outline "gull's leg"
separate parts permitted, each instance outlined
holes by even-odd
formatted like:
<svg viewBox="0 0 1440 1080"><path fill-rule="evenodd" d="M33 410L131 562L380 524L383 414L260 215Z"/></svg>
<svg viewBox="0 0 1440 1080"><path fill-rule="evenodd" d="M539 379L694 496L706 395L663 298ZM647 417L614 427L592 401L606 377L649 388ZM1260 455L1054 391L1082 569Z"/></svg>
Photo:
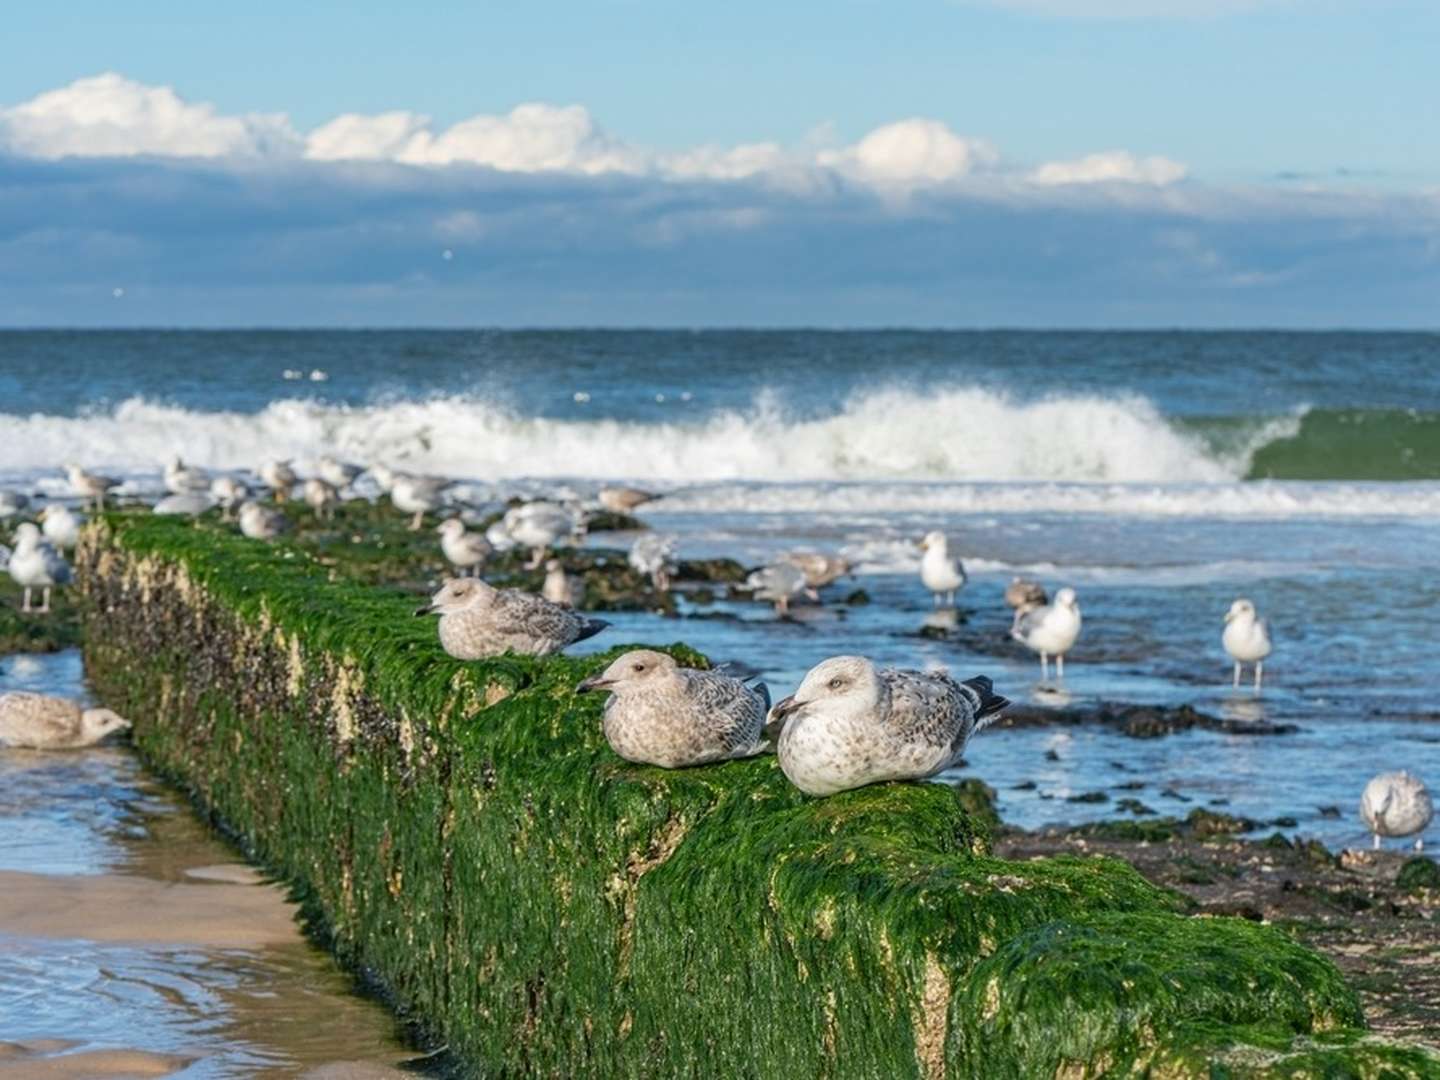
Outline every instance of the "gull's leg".
<svg viewBox="0 0 1440 1080"><path fill-rule="evenodd" d="M1261 690L1263 671L1263 661L1257 661L1255 667L1255 679L1254 688L1257 695Z"/></svg>
<svg viewBox="0 0 1440 1080"><path fill-rule="evenodd" d="M544 562L547 552L547 547L541 547L534 550L534 554L530 562L526 564L526 568L531 570L536 569Z"/></svg>
<svg viewBox="0 0 1440 1080"><path fill-rule="evenodd" d="M1043 650L1040 654L1040 658L1042 667L1042 682L1048 680L1049 676L1048 656Z"/></svg>
<svg viewBox="0 0 1440 1080"><path fill-rule="evenodd" d="M1423 851L1423 837L1417 837L1415 844L1415 850L1418 852Z"/></svg>
<svg viewBox="0 0 1440 1080"><path fill-rule="evenodd" d="M1237 660L1234 665L1234 672L1232 686L1237 689L1240 683L1242 664Z"/></svg>
<svg viewBox="0 0 1440 1080"><path fill-rule="evenodd" d="M24 590L23 605L21 611L27 613L31 611L31 586L25 586Z"/></svg>
<svg viewBox="0 0 1440 1080"><path fill-rule="evenodd" d="M50 610L50 604L51 586L47 585L43 587L43 594L42 605L38 613L48 613Z"/></svg>
<svg viewBox="0 0 1440 1080"><path fill-rule="evenodd" d="M1061 654L1057 654L1056 658L1057 680L1063 681L1064 676L1063 663L1063 653Z"/></svg>
<svg viewBox="0 0 1440 1080"><path fill-rule="evenodd" d="M421 527L423 519L423 510L418 510L415 514L409 527L411 531L418 531Z"/></svg>
<svg viewBox="0 0 1440 1080"><path fill-rule="evenodd" d="M1372 850L1379 850L1380 846L1380 837L1377 832L1373 837Z"/></svg>

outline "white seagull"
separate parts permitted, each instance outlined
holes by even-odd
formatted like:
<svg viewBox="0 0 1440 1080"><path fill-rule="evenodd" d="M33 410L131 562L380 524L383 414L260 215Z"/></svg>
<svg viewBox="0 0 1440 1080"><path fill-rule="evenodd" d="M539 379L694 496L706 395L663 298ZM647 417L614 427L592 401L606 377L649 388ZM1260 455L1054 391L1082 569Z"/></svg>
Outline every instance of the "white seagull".
<svg viewBox="0 0 1440 1080"><path fill-rule="evenodd" d="M51 503L42 509L38 515L45 538L62 551L74 548L78 541L79 531L85 519L61 503Z"/></svg>
<svg viewBox="0 0 1440 1080"><path fill-rule="evenodd" d="M1233 602L1224 618L1225 626L1222 636L1222 645L1234 661L1233 686L1239 688L1243 664L1252 662L1255 668L1254 687L1257 694L1261 689L1264 659L1270 655L1272 647L1267 620L1258 617L1254 604L1249 599L1239 598Z"/></svg>
<svg viewBox="0 0 1440 1080"><path fill-rule="evenodd" d="M186 466L178 455L171 458L164 468L163 479L166 490L175 495L186 495L207 490L210 485L209 473L204 469L196 466Z"/></svg>
<svg viewBox="0 0 1440 1080"><path fill-rule="evenodd" d="M755 571L748 575L746 584L755 599L774 603L776 614L782 617L787 616L790 599L802 593L815 601L819 601L819 593L808 585L804 571L793 563L783 560Z"/></svg>
<svg viewBox="0 0 1440 1080"><path fill-rule="evenodd" d="M503 520L506 531L518 545L532 549L532 558L525 568L535 569L542 565L550 548L561 538L572 535L576 524L574 515L564 507L552 502L536 501L513 508L506 512Z"/></svg>
<svg viewBox="0 0 1440 1080"><path fill-rule="evenodd" d="M298 478L288 459L269 461L258 470L258 474L263 483L271 489L276 502L284 502L289 498Z"/></svg>
<svg viewBox="0 0 1440 1080"><path fill-rule="evenodd" d="M411 531L418 531L422 525L424 514L438 509L443 504L443 491L451 485L451 481L441 478L421 477L404 474L394 474L389 493L393 505L398 509L413 516L409 527Z"/></svg>
<svg viewBox="0 0 1440 1080"><path fill-rule="evenodd" d="M8 571L13 580L24 589L22 612L49 613L52 586L67 584L71 579L71 567L51 544L43 539L39 528L31 522L23 522L15 530L15 547L8 558ZM32 610L31 601L32 588L43 588L42 606Z"/></svg>
<svg viewBox="0 0 1440 1080"><path fill-rule="evenodd" d="M449 518L437 525L442 552L450 563L457 568L462 577L468 572L478 577L485 561L493 552L492 545L480 534L466 531L464 523L458 518Z"/></svg>
<svg viewBox="0 0 1440 1080"><path fill-rule="evenodd" d="M1432 799L1423 781L1404 770L1377 775L1371 779L1362 793L1360 812L1362 820L1374 835L1373 848L1379 849L1382 837L1403 837L1416 835L1415 850L1423 850L1423 839L1418 835L1433 821L1434 811Z"/></svg>
<svg viewBox="0 0 1440 1080"><path fill-rule="evenodd" d="M1064 679L1063 658L1078 639L1082 624L1081 613L1074 589L1067 587L1059 590L1053 602L1047 605L1018 612L1011 630L1012 637L1040 655L1043 679L1049 678L1048 657L1055 656L1057 678Z"/></svg>
<svg viewBox="0 0 1440 1080"><path fill-rule="evenodd" d="M878 782L929 778L958 762L970 736L993 721L1010 702L993 692L991 680L982 676L959 682L946 674L892 669L881 671L865 656L841 656L829 658L810 670L794 694L775 705L769 714L768 731L780 725L777 753L782 770L806 794L824 796Z"/></svg>
<svg viewBox="0 0 1440 1080"><path fill-rule="evenodd" d="M674 538L653 533L645 533L636 539L627 556L628 564L639 573L648 577L657 592L668 592L673 565L675 542Z"/></svg>
<svg viewBox="0 0 1440 1080"><path fill-rule="evenodd" d="M70 463L64 466L72 490L84 500L87 505L92 503L97 511L103 511L105 497L109 490L119 485L119 481L114 478L89 472L77 464Z"/></svg>
<svg viewBox="0 0 1440 1080"><path fill-rule="evenodd" d="M221 475L214 478L210 485L210 495L222 508L222 519L230 520L236 507L247 500L250 494L249 490L245 483L232 476Z"/></svg>
<svg viewBox="0 0 1440 1080"><path fill-rule="evenodd" d="M935 606L940 606L942 596L946 597L948 605L953 606L956 592L966 584L967 578L963 565L958 558L951 558L948 549L948 540L942 532L935 530L926 534L919 544L924 552L921 562L920 573L922 582L927 589L932 592Z"/></svg>

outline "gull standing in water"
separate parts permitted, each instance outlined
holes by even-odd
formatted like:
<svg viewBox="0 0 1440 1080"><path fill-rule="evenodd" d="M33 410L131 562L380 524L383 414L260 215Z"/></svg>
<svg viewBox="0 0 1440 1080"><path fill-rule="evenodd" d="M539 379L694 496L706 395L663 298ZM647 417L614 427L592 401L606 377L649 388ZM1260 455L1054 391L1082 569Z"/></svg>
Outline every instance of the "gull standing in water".
<svg viewBox="0 0 1440 1080"><path fill-rule="evenodd" d="M557 604L573 608L580 607L583 599L585 588L583 580L569 577L559 559L552 558L545 563L546 574L541 592L543 598Z"/></svg>
<svg viewBox="0 0 1440 1080"><path fill-rule="evenodd" d="M106 494L120 483L117 479L89 472L73 462L64 466L72 490L84 500L87 505L93 504L95 510L103 511Z"/></svg>
<svg viewBox="0 0 1440 1080"><path fill-rule="evenodd" d="M637 538L626 557L629 565L639 573L648 577L656 591L663 593L669 590L675 543L674 538L653 533L646 533Z"/></svg>
<svg viewBox="0 0 1440 1080"><path fill-rule="evenodd" d="M71 579L71 568L55 548L43 539L39 528L32 522L23 522L15 530L15 547L8 558L8 571L13 580L24 589L22 612L44 614L50 611L51 587L67 584ZM43 588L42 607L32 609L31 595L34 588Z"/></svg>
<svg viewBox="0 0 1440 1080"><path fill-rule="evenodd" d="M808 586L817 590L834 582L852 571L852 564L845 557L810 551L796 551L786 555L785 560L799 567L804 575Z"/></svg>
<svg viewBox="0 0 1440 1080"><path fill-rule="evenodd" d="M819 595L815 590L809 587L803 569L788 561L781 561L750 573L746 580L746 586L752 590L755 599L773 602L778 616L787 617L790 599L802 593L818 603Z"/></svg>
<svg viewBox="0 0 1440 1080"><path fill-rule="evenodd" d="M291 465L290 460L269 461L259 469L258 474L263 483L271 489L276 502L284 502L288 500L297 481L298 477Z"/></svg>
<svg viewBox="0 0 1440 1080"><path fill-rule="evenodd" d="M949 606L954 606L956 592L966 584L967 578L961 561L957 558L951 558L948 551L948 541L944 533L935 530L928 533L919 543L924 553L921 561L920 576L925 587L932 592L935 606L940 606L942 595L946 597Z"/></svg>
<svg viewBox="0 0 1440 1080"><path fill-rule="evenodd" d="M497 589L478 578L454 578L445 582L428 604L415 611L416 616L439 614L439 637L446 654L461 660L484 659L511 651L523 655L543 656L553 654L573 643L594 636L607 627L608 622L587 617L535 595L512 589Z"/></svg>
<svg viewBox="0 0 1440 1080"><path fill-rule="evenodd" d="M562 537L570 536L575 528L575 518L568 510L558 504L539 500L506 511L503 521L506 531L518 545L532 549L532 558L525 568L535 569L542 565L550 548Z"/></svg>
<svg viewBox="0 0 1440 1080"><path fill-rule="evenodd" d="M210 485L210 477L205 469L194 466L186 466L178 455L171 458L163 469L163 480L166 490L175 495L186 495L207 490Z"/></svg>
<svg viewBox="0 0 1440 1080"><path fill-rule="evenodd" d="M51 503L41 510L38 516L45 538L57 548L63 551L73 549L78 542L79 531L84 522L84 518L62 503Z"/></svg>
<svg viewBox="0 0 1440 1080"><path fill-rule="evenodd" d="M1074 589L1067 587L1059 590L1054 601L1048 605L1017 613L1011 632L1012 637L1040 655L1043 679L1049 678L1048 657L1055 656L1057 679L1064 679L1063 658L1078 639L1082 623L1080 609Z"/></svg>
<svg viewBox="0 0 1440 1080"><path fill-rule="evenodd" d="M838 656L825 660L808 672L797 691L770 710L770 727L781 725L777 749L780 766L792 783L809 795L824 796L878 782L929 778L958 762L971 735L989 725L1010 702L993 692L991 680L982 676L960 682L945 674L879 668L862 656Z"/></svg>
<svg viewBox="0 0 1440 1080"><path fill-rule="evenodd" d="M611 694L603 713L603 731L614 752L628 761L671 769L758 755L769 746L762 734L770 699L766 684L747 685L744 681L718 671L683 668L670 655L649 650L634 650L621 655L601 674L578 683L576 693L607 691Z"/></svg>
<svg viewBox="0 0 1440 1080"><path fill-rule="evenodd" d="M448 518L435 529L441 538L441 549L448 561L464 576L467 571L478 577L482 566L493 552L492 545L480 534L466 531L464 523L458 518Z"/></svg>
<svg viewBox="0 0 1440 1080"><path fill-rule="evenodd" d="M1418 777L1404 770L1377 775L1371 779L1362 793L1360 812L1362 820L1374 835L1373 848L1379 849L1382 837L1404 837L1416 835L1415 850L1423 850L1423 838L1418 835L1430 824L1434 816L1433 802L1426 786Z"/></svg>
<svg viewBox="0 0 1440 1080"><path fill-rule="evenodd" d="M113 733L128 729L131 723L106 708L83 709L71 700L35 693L18 691L0 694L0 746L36 749L74 749L94 745Z"/></svg>
<svg viewBox="0 0 1440 1080"><path fill-rule="evenodd" d="M1254 604L1249 599L1239 598L1233 602L1224 618L1225 626L1222 636L1222 645L1234 661L1233 686L1239 688L1243 664L1253 662L1255 671L1254 688L1257 694L1261 689L1264 659L1271 653L1272 647L1267 620L1258 617Z"/></svg>
<svg viewBox="0 0 1440 1080"><path fill-rule="evenodd" d="M1006 587L1004 594L1005 603L1016 611L1017 615L1032 608L1041 607L1048 603L1049 598L1043 586L1035 581L1015 576Z"/></svg>
<svg viewBox="0 0 1440 1080"><path fill-rule="evenodd" d="M619 514L630 514L641 505L659 499L659 495L632 487L619 486L601 488L597 497L599 503L605 510Z"/></svg>

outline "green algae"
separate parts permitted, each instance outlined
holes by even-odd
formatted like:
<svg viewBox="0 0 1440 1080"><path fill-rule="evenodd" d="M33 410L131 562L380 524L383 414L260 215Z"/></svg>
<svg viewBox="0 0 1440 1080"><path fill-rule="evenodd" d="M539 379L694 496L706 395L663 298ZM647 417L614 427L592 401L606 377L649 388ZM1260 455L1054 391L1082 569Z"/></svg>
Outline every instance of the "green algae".
<svg viewBox="0 0 1440 1080"><path fill-rule="evenodd" d="M1180 900L1113 859L1062 857L1012 863L991 857L985 785L886 784L815 801L793 789L769 757L672 772L624 763L605 747L596 702L572 689L624 647L597 657L456 662L440 652L431 623L409 617L414 597L327 546L257 544L193 523L116 516L87 530L77 561L88 601L86 664L101 696L135 720L135 745L245 847L299 889L309 915L339 955L383 984L394 1000L479 1074L827 1076L1239 1075L1440 1075L1440 1058L1363 1038L1357 1000L1331 964L1274 931L1235 920L1187 918ZM678 644L670 650L690 664L705 660Z"/></svg>

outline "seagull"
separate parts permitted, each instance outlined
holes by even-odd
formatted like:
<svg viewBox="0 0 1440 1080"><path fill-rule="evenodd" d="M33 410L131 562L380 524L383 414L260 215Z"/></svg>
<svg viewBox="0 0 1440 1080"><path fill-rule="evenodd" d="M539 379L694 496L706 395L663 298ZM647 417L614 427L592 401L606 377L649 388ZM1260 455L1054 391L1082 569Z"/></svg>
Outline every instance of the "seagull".
<svg viewBox="0 0 1440 1080"><path fill-rule="evenodd" d="M236 506L248 499L250 494L248 487L241 481L232 476L222 475L214 478L210 485L210 495L222 508L222 518L229 521Z"/></svg>
<svg viewBox="0 0 1440 1080"><path fill-rule="evenodd" d="M771 730L780 725L777 751L782 771L801 791L818 797L883 781L929 778L958 762L971 735L989 725L1010 702L993 692L991 679L979 676L960 682L945 674L893 669L880 670L866 657L837 655L812 668L794 694L775 705L768 718Z"/></svg>
<svg viewBox="0 0 1440 1080"><path fill-rule="evenodd" d="M546 656L599 633L609 625L607 621L592 619L538 596L513 589L497 589L477 578L454 578L447 580L426 605L414 612L418 616L439 613L439 637L446 654L461 660L476 660L500 655L508 651L523 655Z"/></svg>
<svg viewBox="0 0 1440 1080"><path fill-rule="evenodd" d="M238 523L241 533L250 539L267 540L275 538L289 529L289 522L282 511L266 507L253 501L246 501L240 506L238 514Z"/></svg>
<svg viewBox="0 0 1440 1080"><path fill-rule="evenodd" d="M71 568L55 548L42 538L41 531L33 522L22 522L15 530L15 547L8 559L8 571L13 580L24 589L22 612L31 612L32 588L43 588L42 606L34 610L38 615L50 612L50 595L53 586L67 584L71 579Z"/></svg>
<svg viewBox="0 0 1440 1080"><path fill-rule="evenodd" d="M552 558L545 563L546 574L541 592L542 597L554 603L573 608L581 606L585 589L584 580L577 578L572 578L568 576L562 563L558 559Z"/></svg>
<svg viewBox="0 0 1440 1080"><path fill-rule="evenodd" d="M443 491L451 485L451 481L442 478L420 477L395 473L389 493L393 505L403 512L413 514L410 530L415 531L420 530L424 514L435 510L443 503Z"/></svg>
<svg viewBox="0 0 1440 1080"><path fill-rule="evenodd" d="M71 700L36 693L16 691L0 694L0 746L36 749L72 749L94 745L113 733L128 729L131 723L106 708L83 709Z"/></svg>
<svg viewBox="0 0 1440 1080"><path fill-rule="evenodd" d="M387 495L393 487L397 474L394 470L383 464L371 465L369 471L379 490Z"/></svg>
<svg viewBox="0 0 1440 1080"><path fill-rule="evenodd" d="M1224 618L1225 626L1222 636L1222 645L1234 661L1233 686L1239 688L1243 663L1253 663L1255 670L1254 689L1257 694L1261 689L1264 659L1271 653L1272 647L1267 620L1258 618L1253 602L1241 597L1233 602Z"/></svg>
<svg viewBox="0 0 1440 1080"><path fill-rule="evenodd" d="M51 503L42 509L38 515L44 536L58 549L63 550L73 549L78 542L79 530L85 519L61 503Z"/></svg>
<svg viewBox="0 0 1440 1080"><path fill-rule="evenodd" d="M1043 586L1035 581L1015 576L1006 587L1004 594L1005 603L1019 613L1047 604L1049 598Z"/></svg>
<svg viewBox="0 0 1440 1080"><path fill-rule="evenodd" d="M619 514L631 514L635 509L644 504L660 498L657 494L632 487L621 486L607 487L599 489L597 500L605 510Z"/></svg>
<svg viewBox="0 0 1440 1080"><path fill-rule="evenodd" d="M30 502L29 496L19 493L0 489L0 520L7 519L23 512Z"/></svg>
<svg viewBox="0 0 1440 1080"><path fill-rule="evenodd" d="M517 546L515 539L509 533L505 526L503 519L495 521L485 529L485 539L496 553L505 553L511 551Z"/></svg>
<svg viewBox="0 0 1440 1080"><path fill-rule="evenodd" d="M330 455L324 455L317 461L317 472L319 477L334 487L342 490L350 487L359 476L363 470L358 466L342 462Z"/></svg>
<svg viewBox="0 0 1440 1080"><path fill-rule="evenodd" d="M448 561L464 575L467 570L478 576L485 561L493 552L493 548L482 535L466 531L464 523L458 518L450 518L441 522L436 530L440 535L441 549Z"/></svg>
<svg viewBox="0 0 1440 1080"><path fill-rule="evenodd" d="M1404 770L1380 774L1371 779L1362 793L1360 812L1361 819L1374 835L1373 848L1379 849L1382 837L1403 837L1416 835L1415 850L1423 850L1423 838L1418 835L1433 821L1434 811L1432 799L1424 783L1410 772Z"/></svg>
<svg viewBox="0 0 1440 1080"><path fill-rule="evenodd" d="M852 571L852 564L842 556L824 554L811 551L798 551L785 555L785 560L799 567L804 574L808 586L817 590L834 582Z"/></svg>
<svg viewBox="0 0 1440 1080"><path fill-rule="evenodd" d="M339 495L335 488L325 481L317 477L313 477L306 480L303 487L303 496L305 503L315 511L317 519L334 518L334 506L339 502Z"/></svg>
<svg viewBox="0 0 1440 1080"><path fill-rule="evenodd" d="M96 511L103 511L105 497L109 490L119 485L119 481L111 477L91 473L74 463L64 465L72 490L88 504L92 502Z"/></svg>
<svg viewBox="0 0 1440 1080"><path fill-rule="evenodd" d="M195 466L186 466L178 455L171 458L163 469L163 480L166 490L173 494L182 495L208 490L211 481L206 470Z"/></svg>
<svg viewBox="0 0 1440 1080"><path fill-rule="evenodd" d="M663 593L669 590L675 543L674 538L652 533L645 533L636 539L627 556L628 564L639 573L648 577L656 591Z"/></svg>
<svg viewBox="0 0 1440 1080"><path fill-rule="evenodd" d="M672 656L651 650L632 650L615 659L603 673L578 683L576 693L607 691L612 695L604 706L603 729L611 748L626 761L672 769L758 755L769 746L762 734L771 695L763 682L753 685L720 671L682 668Z"/></svg>
<svg viewBox="0 0 1440 1080"><path fill-rule="evenodd" d="M289 498L298 478L289 459L266 462L259 470L258 474L263 483L271 489L276 502L284 502Z"/></svg>
<svg viewBox="0 0 1440 1080"><path fill-rule="evenodd" d="M152 513L159 515L174 515L197 516L212 508L213 502L206 491L188 491L181 493L169 494L159 500L152 508Z"/></svg>
<svg viewBox="0 0 1440 1080"><path fill-rule="evenodd" d="M948 540L942 532L935 530L926 534L919 545L924 552L921 562L920 574L922 582L927 589L932 592L935 606L939 606L943 594L950 606L954 606L955 592L966 584L967 578L961 561L950 557L948 551Z"/></svg>
<svg viewBox="0 0 1440 1080"><path fill-rule="evenodd" d="M804 572L793 563L784 560L752 572L746 579L746 586L752 590L755 599L773 602L778 616L787 616L790 597L803 593L815 602L819 600L818 593L807 585Z"/></svg>
<svg viewBox="0 0 1440 1080"><path fill-rule="evenodd" d="M1074 590L1067 587L1059 590L1054 601L1047 605L1018 613L1011 630L1012 637L1040 655L1042 667L1042 679L1048 679L1048 658L1053 655L1056 661L1056 674L1058 679L1063 679L1063 656L1076 643L1081 627L1081 613Z"/></svg>
<svg viewBox="0 0 1440 1080"><path fill-rule="evenodd" d="M537 501L509 509L503 518L505 529L518 545L532 549L532 560L526 565L526 569L536 569L544 562L549 548L560 538L570 536L575 528L575 519L571 512L556 503Z"/></svg>

